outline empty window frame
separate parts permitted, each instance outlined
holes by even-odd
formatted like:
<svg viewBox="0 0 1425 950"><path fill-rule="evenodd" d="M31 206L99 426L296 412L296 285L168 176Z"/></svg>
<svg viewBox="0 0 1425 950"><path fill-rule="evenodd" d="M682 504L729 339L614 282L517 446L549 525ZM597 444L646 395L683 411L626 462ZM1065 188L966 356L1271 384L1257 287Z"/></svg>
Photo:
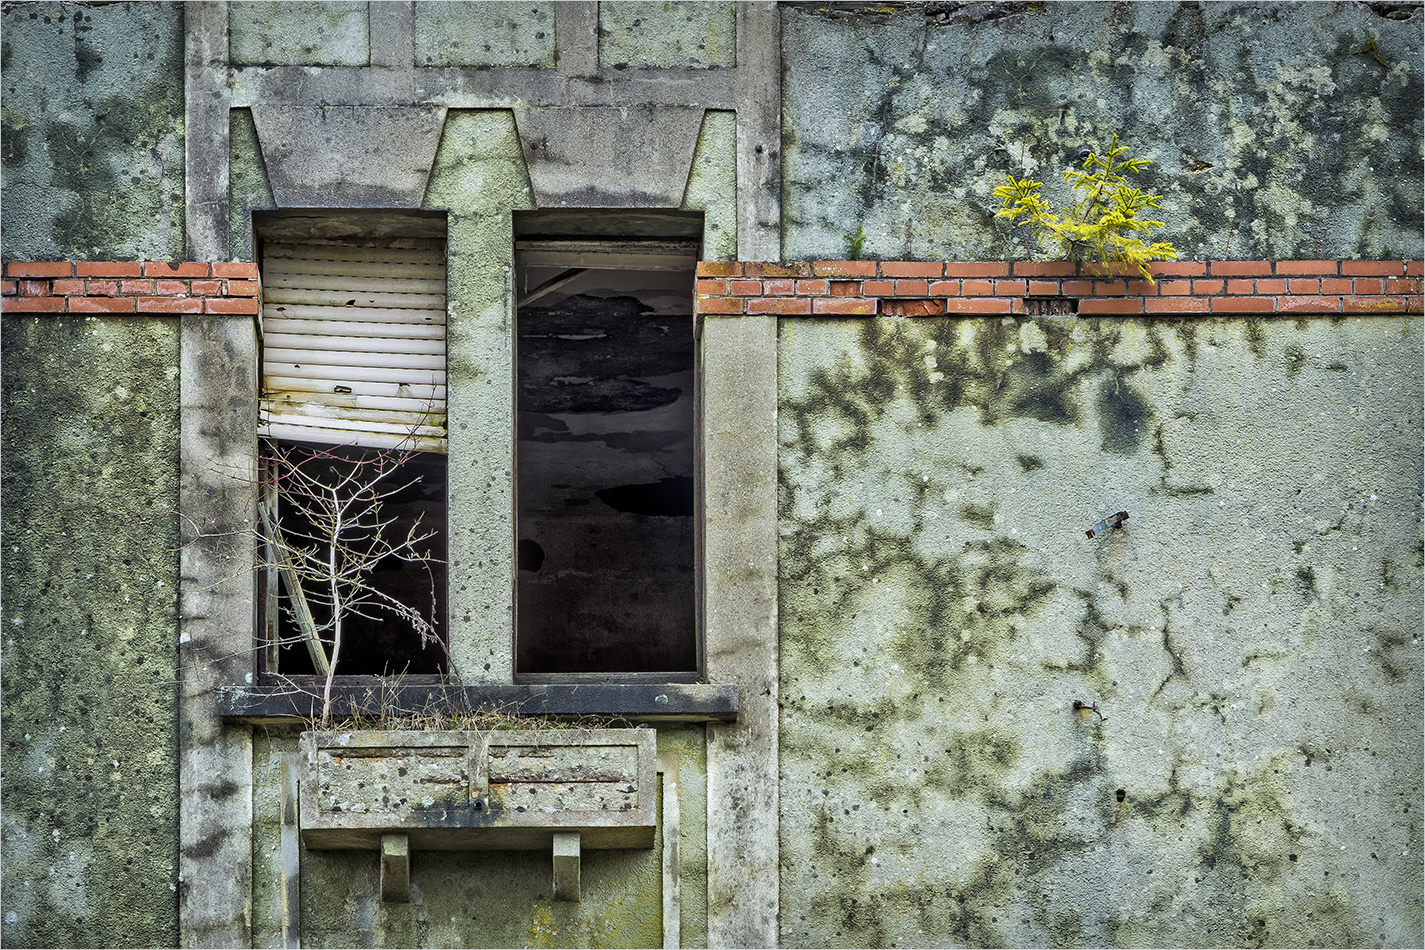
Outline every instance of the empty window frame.
<svg viewBox="0 0 1425 950"><path fill-rule="evenodd" d="M445 647L446 519L445 408L446 256L442 238L410 237L363 240L321 240L280 229L263 244L262 379L259 431L263 438L261 518L264 538L264 588L259 603L265 672L285 675L325 674L335 659L335 674L437 674L449 668Z"/></svg>
<svg viewBox="0 0 1425 950"><path fill-rule="evenodd" d="M696 348L692 304L697 247L692 241L519 241L517 245L516 394L516 674L522 681L600 679L696 680L700 668L696 410Z"/></svg>

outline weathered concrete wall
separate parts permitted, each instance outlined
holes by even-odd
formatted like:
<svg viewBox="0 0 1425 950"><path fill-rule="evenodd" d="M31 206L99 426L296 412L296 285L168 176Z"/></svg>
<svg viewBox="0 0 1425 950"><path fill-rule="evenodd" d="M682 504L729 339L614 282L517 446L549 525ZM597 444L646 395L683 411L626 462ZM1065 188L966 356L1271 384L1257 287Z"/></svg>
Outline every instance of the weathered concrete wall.
<svg viewBox="0 0 1425 950"><path fill-rule="evenodd" d="M5 315L3 322L4 543L3 594L3 753L5 758L3 848L3 940L9 946L176 946L177 765L175 696L177 623L177 324L169 319Z"/></svg>
<svg viewBox="0 0 1425 950"><path fill-rule="evenodd" d="M781 332L782 937L785 945L1418 945L1421 941L1421 320L1413 317L1283 320L885 319L784 321ZM1130 512L1126 530L1090 541L1084 531L1119 509Z"/></svg>
<svg viewBox="0 0 1425 950"><path fill-rule="evenodd" d="M3 14L3 208L4 254L9 260L97 259L118 260L165 260L182 258L184 193L182 12L179 4L127 3L105 4L8 3Z"/></svg>
<svg viewBox="0 0 1425 950"><path fill-rule="evenodd" d="M1104 147L1112 135L1155 164L1139 177L1143 188L1163 194L1161 234L1187 259L1330 258L1417 258L1422 250L1422 11L1397 21L1355 2L1324 4L1152 3L949 3L834 7L809 4L784 7L784 260L841 259L844 235L864 225L866 259L1024 259L1033 251L992 216L998 205L991 193L1010 173L1046 182L1046 192L1069 193L1060 176L1081 146Z"/></svg>

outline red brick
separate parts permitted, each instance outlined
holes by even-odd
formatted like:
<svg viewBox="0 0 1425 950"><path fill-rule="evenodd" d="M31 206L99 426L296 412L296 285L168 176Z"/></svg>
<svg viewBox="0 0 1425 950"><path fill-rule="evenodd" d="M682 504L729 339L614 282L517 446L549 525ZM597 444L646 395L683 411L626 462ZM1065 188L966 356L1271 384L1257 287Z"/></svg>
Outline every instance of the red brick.
<svg viewBox="0 0 1425 950"><path fill-rule="evenodd" d="M1127 291L1126 286L1126 282L1122 280L1095 280L1093 284L1093 294L1097 296L1116 295L1124 295Z"/></svg>
<svg viewBox="0 0 1425 950"><path fill-rule="evenodd" d="M1386 278L1356 278L1353 282L1353 295L1360 295L1383 294L1386 290Z"/></svg>
<svg viewBox="0 0 1425 950"><path fill-rule="evenodd" d="M23 279L18 282L19 295L23 297L47 297L55 294L52 281L41 279Z"/></svg>
<svg viewBox="0 0 1425 950"><path fill-rule="evenodd" d="M115 296L120 294L120 281L116 280L95 280L91 279L86 282L87 286L86 291L87 295L92 296Z"/></svg>
<svg viewBox="0 0 1425 950"><path fill-rule="evenodd" d="M144 262L143 269L143 276L176 278L177 277L210 277L211 264L203 262L151 262Z"/></svg>
<svg viewBox="0 0 1425 950"><path fill-rule="evenodd" d="M1020 302L1007 297L952 297L946 299L946 313L957 313L1004 314L1013 312L1012 304Z"/></svg>
<svg viewBox="0 0 1425 950"><path fill-rule="evenodd" d="M128 277L139 277L142 273L142 264L138 262L77 262L75 266L75 274L79 277L109 277L113 278Z"/></svg>
<svg viewBox="0 0 1425 950"><path fill-rule="evenodd" d="M945 276L952 278L980 278L1007 277L1009 273L1009 264L1002 262L985 262L981 263L967 262L945 263Z"/></svg>
<svg viewBox="0 0 1425 950"><path fill-rule="evenodd" d="M728 293L729 289L729 281L726 279L698 279L696 282L696 292L701 295L722 295ZM230 284L241 282L230 282Z"/></svg>
<svg viewBox="0 0 1425 950"><path fill-rule="evenodd" d="M842 277L876 277L878 272L877 263L873 261L816 261L811 263L812 274L816 276L833 278Z"/></svg>
<svg viewBox="0 0 1425 950"><path fill-rule="evenodd" d="M1213 276L1270 276L1272 272L1272 265L1270 261L1214 261L1210 263L1210 270Z"/></svg>
<svg viewBox="0 0 1425 950"><path fill-rule="evenodd" d="M7 295L13 295L17 294L17 281L10 279L0 279L0 294Z"/></svg>
<svg viewBox="0 0 1425 950"><path fill-rule="evenodd" d="M1320 292L1326 294L1347 295L1351 294L1353 287L1353 281L1348 278L1325 278L1320 281Z"/></svg>
<svg viewBox="0 0 1425 950"><path fill-rule="evenodd" d="M189 294L189 282L181 280L159 280L155 282L155 293L161 295L185 296Z"/></svg>
<svg viewBox="0 0 1425 950"><path fill-rule="evenodd" d="M1334 260L1283 260L1276 262L1275 270L1278 275L1300 275L1333 276L1337 275L1339 271L1339 262Z"/></svg>
<svg viewBox="0 0 1425 950"><path fill-rule="evenodd" d="M1402 262L1388 261L1347 260L1341 262L1341 276L1402 276Z"/></svg>
<svg viewBox="0 0 1425 950"><path fill-rule="evenodd" d="M1144 301L1146 313L1193 313L1200 314L1209 312L1208 300L1205 298L1178 297L1164 297L1148 298Z"/></svg>
<svg viewBox="0 0 1425 950"><path fill-rule="evenodd" d="M993 293L997 296L1024 296L1027 292L1027 279L998 279L993 282Z"/></svg>
<svg viewBox="0 0 1425 950"><path fill-rule="evenodd" d="M1410 301L1417 298L1390 296L1372 296L1368 297L1345 297L1342 301L1342 309L1348 313L1397 313L1410 311Z"/></svg>
<svg viewBox="0 0 1425 950"><path fill-rule="evenodd" d="M191 293L196 296L213 296L222 294L223 290L223 281L219 280L194 280L190 282Z"/></svg>
<svg viewBox="0 0 1425 950"><path fill-rule="evenodd" d="M891 261L881 263L880 272L881 277L900 278L941 278L944 274L944 264L940 262L917 262Z"/></svg>
<svg viewBox="0 0 1425 950"><path fill-rule="evenodd" d="M810 314L812 298L782 297L768 297L758 298L754 297L748 300L747 313L752 314Z"/></svg>
<svg viewBox="0 0 1425 950"><path fill-rule="evenodd" d="M1053 280L1043 280L1029 279L1027 293L1036 296L1058 296L1060 285L1059 281Z"/></svg>
<svg viewBox="0 0 1425 950"><path fill-rule="evenodd" d="M1388 278L1387 283L1387 292L1393 294L1421 294L1421 284L1420 278Z"/></svg>
<svg viewBox="0 0 1425 950"><path fill-rule="evenodd" d="M1085 296L1090 295L1093 291L1093 281L1085 279L1080 279L1076 280L1065 280L1062 284L1062 294L1070 296Z"/></svg>
<svg viewBox="0 0 1425 950"><path fill-rule="evenodd" d="M994 294L994 283L989 280L963 280L961 283L961 294L966 295L990 295Z"/></svg>
<svg viewBox="0 0 1425 950"><path fill-rule="evenodd" d="M844 297L849 296L861 296L861 281L853 280L832 280L829 282L831 295Z"/></svg>
<svg viewBox="0 0 1425 950"><path fill-rule="evenodd" d="M5 275L14 278L68 278L74 275L72 262L11 262L5 265Z"/></svg>
<svg viewBox="0 0 1425 950"><path fill-rule="evenodd" d="M784 296L791 296L795 291L795 280L791 279L768 279L763 281L763 294L767 295Z"/></svg>
<svg viewBox="0 0 1425 950"><path fill-rule="evenodd" d="M894 282L888 279L886 280L867 280L862 282L862 291L865 296L889 296L894 294Z"/></svg>
<svg viewBox="0 0 1425 950"><path fill-rule="evenodd" d="M259 312L258 301L253 298L206 298L205 303L205 312L211 314L250 314L254 315Z"/></svg>
<svg viewBox="0 0 1425 950"><path fill-rule="evenodd" d="M254 280L239 280L231 279L227 281L227 294L230 296L257 296L260 291L260 284Z"/></svg>
<svg viewBox="0 0 1425 950"><path fill-rule="evenodd" d="M895 291L898 296L915 297L923 297L928 294L928 281L924 279L895 279Z"/></svg>
<svg viewBox="0 0 1425 950"><path fill-rule="evenodd" d="M1078 267L1073 261L1056 261L1054 262L1015 262L1012 266L1012 274L1017 277L1070 277L1078 275Z"/></svg>
<svg viewBox="0 0 1425 950"><path fill-rule="evenodd" d="M811 301L813 306L813 313L817 314L838 315L873 315L877 313L877 300L860 297L832 297L830 298L818 298Z"/></svg>
<svg viewBox="0 0 1425 950"><path fill-rule="evenodd" d="M700 298L697 302L697 309L700 314L739 314L743 312L745 304L745 299L736 297L712 297L710 298Z"/></svg>
<svg viewBox="0 0 1425 950"><path fill-rule="evenodd" d="M801 295L824 296L830 293L830 282L825 279L804 279L796 281L796 293Z"/></svg>
<svg viewBox="0 0 1425 950"><path fill-rule="evenodd" d="M1249 278L1240 278L1236 279L1230 279L1225 282L1225 292L1229 294L1239 294L1250 295L1254 293L1254 281Z"/></svg>
<svg viewBox="0 0 1425 950"><path fill-rule="evenodd" d="M1405 272L1406 276L1420 277L1425 276L1425 262L1418 260L1405 262Z"/></svg>
<svg viewBox="0 0 1425 950"><path fill-rule="evenodd" d="M1283 294L1287 292L1289 283L1293 293L1315 294L1319 292L1319 280L1315 279L1294 278L1290 282L1282 278L1272 278L1268 279L1257 279L1256 284L1256 293L1261 294Z"/></svg>
<svg viewBox="0 0 1425 950"><path fill-rule="evenodd" d="M810 265L806 262L781 263L771 262L744 262L744 275L748 277L813 277Z"/></svg>
<svg viewBox="0 0 1425 950"><path fill-rule="evenodd" d="M742 262L700 261L697 266L697 277L739 277L743 275ZM232 275L220 272L218 268L228 265L214 265L214 276L249 276L256 277L255 273L251 275Z"/></svg>
<svg viewBox="0 0 1425 950"><path fill-rule="evenodd" d="M1193 280L1193 291L1194 295L1204 295L1204 296L1223 293L1224 287L1224 281L1220 280L1203 279Z"/></svg>
<svg viewBox="0 0 1425 950"><path fill-rule="evenodd" d="M735 295L748 296L757 296L762 294L762 282L759 280L731 280L729 283L729 292Z"/></svg>
<svg viewBox="0 0 1425 950"><path fill-rule="evenodd" d="M1138 314L1144 312L1144 300L1136 297L1111 297L1109 298L1089 298L1080 300L1078 306L1078 314Z"/></svg>
<svg viewBox="0 0 1425 950"><path fill-rule="evenodd" d="M1211 311L1216 314L1225 313L1269 313L1275 311L1276 298L1268 297L1260 297L1243 296L1239 297L1211 297Z"/></svg>
<svg viewBox="0 0 1425 950"><path fill-rule="evenodd" d="M154 293L154 281L150 280L125 280L120 282L120 292L124 294L143 295L150 295Z"/></svg>
<svg viewBox="0 0 1425 950"><path fill-rule="evenodd" d="M73 312L102 313L134 313L134 297L90 297L77 297L69 298L68 311Z"/></svg>
<svg viewBox="0 0 1425 950"><path fill-rule="evenodd" d="M1277 298L1276 305L1276 311L1282 313L1339 313L1341 309L1341 297L1305 296L1282 296Z"/></svg>
<svg viewBox="0 0 1425 950"><path fill-rule="evenodd" d="M253 280L258 279L258 269L256 264L252 262L216 262L211 265L212 277Z"/></svg>
<svg viewBox="0 0 1425 950"><path fill-rule="evenodd" d="M197 297L178 297L174 296L166 297L141 296L136 298L138 313L203 313L203 298Z"/></svg>
<svg viewBox="0 0 1425 950"><path fill-rule="evenodd" d="M1189 277L1198 277L1207 275L1207 266L1204 262L1186 261L1161 261L1148 264L1150 272L1155 278L1166 276Z"/></svg>
<svg viewBox="0 0 1425 950"><path fill-rule="evenodd" d="M928 285L928 291L931 294L946 295L958 295L961 291L961 282L957 280L941 280L932 282Z"/></svg>
<svg viewBox="0 0 1425 950"><path fill-rule="evenodd" d="M1421 314L1425 309L1425 298L1418 296L1412 296L1407 298L1408 308L1408 312L1414 314Z"/></svg>
<svg viewBox="0 0 1425 950"><path fill-rule="evenodd" d="M7 313L43 313L64 312L67 298L63 297L18 297L6 296L0 302L0 309Z"/></svg>
<svg viewBox="0 0 1425 950"><path fill-rule="evenodd" d="M66 296L71 295L85 295L85 280L75 278L73 279L57 279L52 282L52 291L54 295ZM40 281L34 282L26 281L25 283L47 284L51 282Z"/></svg>
<svg viewBox="0 0 1425 950"><path fill-rule="evenodd" d="M892 298L881 301L881 315L909 317L944 315L947 301L943 298Z"/></svg>
<svg viewBox="0 0 1425 950"><path fill-rule="evenodd" d="M1145 280L1129 280L1126 285L1126 292L1131 295L1152 296L1156 296L1158 292L1156 283Z"/></svg>

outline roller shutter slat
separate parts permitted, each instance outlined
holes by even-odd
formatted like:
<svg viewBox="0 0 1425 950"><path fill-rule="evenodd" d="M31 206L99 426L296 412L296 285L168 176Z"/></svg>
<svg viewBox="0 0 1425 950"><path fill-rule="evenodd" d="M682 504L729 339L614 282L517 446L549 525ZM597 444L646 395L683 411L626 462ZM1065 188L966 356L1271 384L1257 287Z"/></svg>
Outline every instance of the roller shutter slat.
<svg viewBox="0 0 1425 950"><path fill-rule="evenodd" d="M308 442L390 448L405 445L423 451L445 451L445 321L445 255L443 247L403 248L326 245L269 244L265 249L263 268L263 389L261 423L264 436Z"/></svg>

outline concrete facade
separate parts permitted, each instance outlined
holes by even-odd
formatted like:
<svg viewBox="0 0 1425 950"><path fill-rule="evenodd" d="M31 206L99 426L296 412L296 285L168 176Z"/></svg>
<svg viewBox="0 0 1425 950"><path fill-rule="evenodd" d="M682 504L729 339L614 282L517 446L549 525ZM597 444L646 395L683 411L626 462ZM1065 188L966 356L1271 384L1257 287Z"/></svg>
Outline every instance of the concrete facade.
<svg viewBox="0 0 1425 950"><path fill-rule="evenodd" d="M408 902L384 900L377 853L307 849L291 833L298 722L232 714L223 690L261 687L254 653L250 475L256 454L257 329L247 313L43 313L30 280L4 277L4 941L14 945L394 946L1419 945L1422 939L1421 9L1407 4L211 3L8 4L4 11L4 261L257 261L254 212L285 212L288 227L380 230L384 211L443 215L449 260L449 615L453 678L472 696L513 688L513 248L522 228L627 239L695 236L706 262L840 260L859 225L868 260L998 262L983 295L1035 294L1008 266L1032 251L993 217L992 189L1010 172L1051 183L1076 149L1118 136L1156 164L1144 175L1183 261L1261 261L1260 299L1334 292L1293 286L1289 261L1328 262L1377 313L1187 313L1035 318L1021 312L844 311L708 306L704 287L700 327L703 683L735 689L735 716L706 712L698 683L664 693L667 713L637 715L657 730L659 821L653 847L582 853L580 902L556 900L548 851L412 851ZM908 273L883 294L918 302L934 294ZM1127 528L1090 540L1084 530L1122 508ZM1401 280L1364 274L1349 267L1392 260Z"/></svg>

